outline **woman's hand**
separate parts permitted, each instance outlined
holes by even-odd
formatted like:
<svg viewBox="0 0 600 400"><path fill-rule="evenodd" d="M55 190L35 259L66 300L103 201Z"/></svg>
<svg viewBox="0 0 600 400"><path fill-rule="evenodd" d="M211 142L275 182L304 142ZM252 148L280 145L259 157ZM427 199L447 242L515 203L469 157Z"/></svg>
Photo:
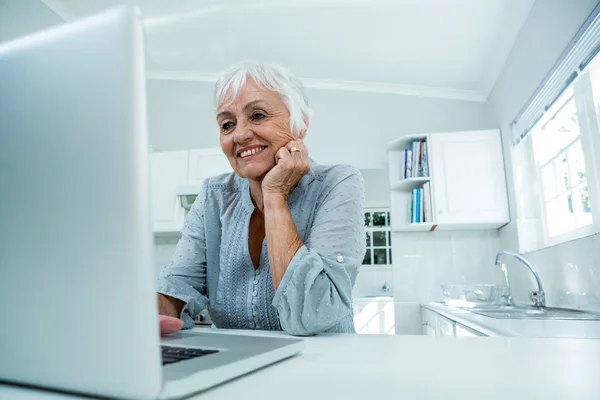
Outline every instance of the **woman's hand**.
<svg viewBox="0 0 600 400"><path fill-rule="evenodd" d="M183 321L178 318L163 315L159 315L160 331L161 335L166 335L177 332L182 329L183 325Z"/></svg>
<svg viewBox="0 0 600 400"><path fill-rule="evenodd" d="M274 196L280 196L286 200L301 179L310 169L310 165L308 157L308 150L301 139L295 139L289 142L276 153L275 160L276 165L267 173L262 183L263 199Z"/></svg>

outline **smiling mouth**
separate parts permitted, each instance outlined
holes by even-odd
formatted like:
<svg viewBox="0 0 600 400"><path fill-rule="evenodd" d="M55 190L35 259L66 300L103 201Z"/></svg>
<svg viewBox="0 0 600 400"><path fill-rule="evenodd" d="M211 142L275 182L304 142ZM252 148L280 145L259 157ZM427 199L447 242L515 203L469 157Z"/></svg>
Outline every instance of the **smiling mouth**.
<svg viewBox="0 0 600 400"><path fill-rule="evenodd" d="M261 152L268 146L262 146L260 147L253 148L242 152L237 156L241 158L245 158Z"/></svg>

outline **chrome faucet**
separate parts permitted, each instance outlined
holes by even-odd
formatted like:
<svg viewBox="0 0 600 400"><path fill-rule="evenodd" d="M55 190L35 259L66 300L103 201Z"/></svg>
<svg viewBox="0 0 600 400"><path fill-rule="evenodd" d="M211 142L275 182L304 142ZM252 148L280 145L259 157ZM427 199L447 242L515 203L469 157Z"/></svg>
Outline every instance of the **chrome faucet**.
<svg viewBox="0 0 600 400"><path fill-rule="evenodd" d="M536 292L535 290L530 293L530 297L536 307L545 307L545 293L543 289L542 283L537 273L530 262L518 254L506 251L501 251L497 253L495 264L497 265L501 265L501 256L506 255L511 256L515 258L525 265L531 272L533 274L538 286L538 290ZM503 270L508 286L508 277L507 273L506 266L504 266ZM509 295L508 300L509 305L513 304L512 303L512 296ZM509 288L510 291L510 285Z"/></svg>

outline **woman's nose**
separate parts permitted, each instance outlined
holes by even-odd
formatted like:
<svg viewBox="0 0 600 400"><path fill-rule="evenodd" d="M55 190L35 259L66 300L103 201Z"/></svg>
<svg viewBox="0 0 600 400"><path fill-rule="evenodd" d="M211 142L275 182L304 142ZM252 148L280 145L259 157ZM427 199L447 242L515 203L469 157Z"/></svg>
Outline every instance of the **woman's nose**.
<svg viewBox="0 0 600 400"><path fill-rule="evenodd" d="M234 133L234 141L237 143L244 143L250 140L254 135L254 133L249 125L245 123L241 123L236 126Z"/></svg>

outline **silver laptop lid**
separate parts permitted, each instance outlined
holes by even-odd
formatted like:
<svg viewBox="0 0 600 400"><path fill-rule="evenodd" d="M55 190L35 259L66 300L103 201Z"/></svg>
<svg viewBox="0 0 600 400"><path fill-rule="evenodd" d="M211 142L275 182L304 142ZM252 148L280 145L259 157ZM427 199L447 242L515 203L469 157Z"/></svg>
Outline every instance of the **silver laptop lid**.
<svg viewBox="0 0 600 400"><path fill-rule="evenodd" d="M144 398L157 396L162 386L152 237L150 215L142 23L134 8L119 8L99 15L0 45L0 322L0 380L108 396Z"/></svg>

